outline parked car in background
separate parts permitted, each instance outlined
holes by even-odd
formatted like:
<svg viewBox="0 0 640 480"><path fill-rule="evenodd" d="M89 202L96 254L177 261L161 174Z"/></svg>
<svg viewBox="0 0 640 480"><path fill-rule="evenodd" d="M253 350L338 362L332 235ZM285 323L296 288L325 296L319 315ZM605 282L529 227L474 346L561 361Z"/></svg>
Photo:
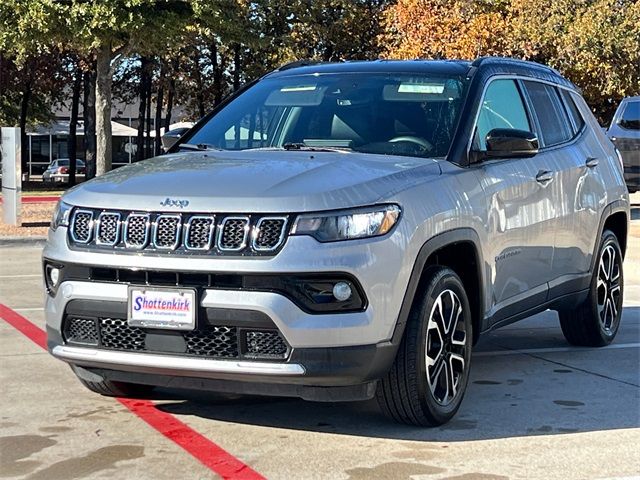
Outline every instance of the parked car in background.
<svg viewBox="0 0 640 480"><path fill-rule="evenodd" d="M61 158L53 161L47 168L43 174L43 182L48 183L67 183L69 178L70 159L66 158ZM86 169L85 163L82 160L76 159L76 181L84 181L85 177Z"/></svg>
<svg viewBox="0 0 640 480"><path fill-rule="evenodd" d="M630 193L634 193L640 190L640 96L628 97L622 100L613 118L607 134L621 154L624 166L624 175L627 186Z"/></svg>

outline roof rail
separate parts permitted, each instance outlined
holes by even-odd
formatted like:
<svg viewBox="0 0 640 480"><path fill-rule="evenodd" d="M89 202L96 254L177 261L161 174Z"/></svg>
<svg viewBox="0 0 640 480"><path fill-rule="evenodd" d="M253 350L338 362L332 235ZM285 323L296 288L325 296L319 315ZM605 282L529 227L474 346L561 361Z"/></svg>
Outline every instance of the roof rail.
<svg viewBox="0 0 640 480"><path fill-rule="evenodd" d="M283 71L294 68L314 65L324 63L329 63L331 62L326 62L313 60L309 59L299 60L290 62L283 65L277 68L276 71Z"/></svg>
<svg viewBox="0 0 640 480"><path fill-rule="evenodd" d="M559 76L562 76L559 71L550 67L549 66L532 61L509 57L489 56L479 57L475 60L473 62L471 66L474 67L479 67L484 64L515 64L532 67L535 67L549 71Z"/></svg>

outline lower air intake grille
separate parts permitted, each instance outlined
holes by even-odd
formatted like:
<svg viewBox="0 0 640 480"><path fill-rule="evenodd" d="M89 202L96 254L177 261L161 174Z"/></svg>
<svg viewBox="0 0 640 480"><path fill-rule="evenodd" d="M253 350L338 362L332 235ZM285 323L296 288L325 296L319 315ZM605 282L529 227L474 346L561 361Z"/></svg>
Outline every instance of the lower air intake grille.
<svg viewBox="0 0 640 480"><path fill-rule="evenodd" d="M98 331L95 319L85 318L71 318L67 320L64 336L66 340L72 343L76 343L94 345L98 345Z"/></svg>
<svg viewBox="0 0 640 480"><path fill-rule="evenodd" d="M123 350L130 350L139 351L145 349L145 341L146 333L142 329L129 326L126 319L108 318L100 318L100 332L102 347Z"/></svg>
<svg viewBox="0 0 640 480"><path fill-rule="evenodd" d="M64 333L65 341L70 344L91 345L100 348L125 351L164 353L211 358L243 358L249 360L283 360L289 357L291 349L277 330L251 330L230 326L205 325L196 330L187 332L166 332L172 336L180 336L184 350L166 350L148 349L147 344L147 329L129 326L126 319L107 317L96 318L68 315L64 321Z"/></svg>
<svg viewBox="0 0 640 480"><path fill-rule="evenodd" d="M183 334L187 344L187 353L201 356L234 358L238 356L238 348L236 328L224 326L212 326L203 331L194 331Z"/></svg>
<svg viewBox="0 0 640 480"><path fill-rule="evenodd" d="M288 356L288 346L277 331L246 331L246 355L258 358L274 358L283 359Z"/></svg>

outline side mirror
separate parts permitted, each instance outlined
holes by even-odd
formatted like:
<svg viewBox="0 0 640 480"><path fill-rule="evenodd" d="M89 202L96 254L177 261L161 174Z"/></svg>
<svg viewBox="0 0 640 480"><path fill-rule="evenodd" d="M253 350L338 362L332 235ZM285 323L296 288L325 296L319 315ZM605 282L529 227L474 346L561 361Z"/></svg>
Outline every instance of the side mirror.
<svg viewBox="0 0 640 480"><path fill-rule="evenodd" d="M486 137L486 143L487 151L485 153L488 158L495 158L531 157L536 155L539 151L539 143L536 135L531 132L517 129L508 129L498 128L490 131Z"/></svg>
<svg viewBox="0 0 640 480"><path fill-rule="evenodd" d="M168 133L162 136L161 138L162 146L165 152L169 150L179 139L181 135L172 134L169 131Z"/></svg>

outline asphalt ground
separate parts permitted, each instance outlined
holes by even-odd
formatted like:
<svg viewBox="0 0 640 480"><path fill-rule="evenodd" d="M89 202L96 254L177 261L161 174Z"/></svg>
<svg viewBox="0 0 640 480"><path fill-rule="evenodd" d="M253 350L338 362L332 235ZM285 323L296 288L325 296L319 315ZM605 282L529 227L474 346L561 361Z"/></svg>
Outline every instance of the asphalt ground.
<svg viewBox="0 0 640 480"><path fill-rule="evenodd" d="M54 359L41 348L44 319L39 247L4 244L0 249L0 305L0 375L0 479L207 479L211 478L330 479L476 479L488 480L528 478L553 479L640 478L640 221L634 219L625 269L626 281L625 306L619 335L613 345L600 349L572 348L565 343L554 312L546 312L483 336L475 351L468 392L456 419L441 428L425 429L393 424L380 413L375 402L323 404L293 399L235 396L159 388L151 399L127 401L101 397L83 388L66 365Z"/></svg>

